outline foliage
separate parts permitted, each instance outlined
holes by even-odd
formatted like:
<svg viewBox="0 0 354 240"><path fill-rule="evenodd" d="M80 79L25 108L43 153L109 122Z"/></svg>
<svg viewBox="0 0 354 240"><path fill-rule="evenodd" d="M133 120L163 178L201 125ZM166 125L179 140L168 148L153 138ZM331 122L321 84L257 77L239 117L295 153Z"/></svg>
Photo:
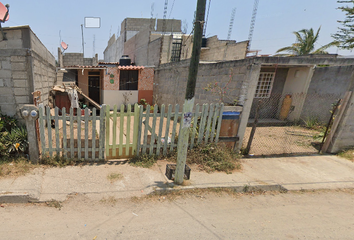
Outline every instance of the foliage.
<svg viewBox="0 0 354 240"><path fill-rule="evenodd" d="M223 103L227 105L236 106L238 102L238 100L233 98L231 95L229 87L229 83L230 84L232 80L233 71L234 70L230 69L230 73L228 82L225 84L223 84L219 82L211 83L207 84L207 87L204 88L204 90L210 92L218 97L217 99L219 103Z"/></svg>
<svg viewBox="0 0 354 240"><path fill-rule="evenodd" d="M25 127L19 125L17 119L0 113L0 157L8 157L15 154L18 155L27 153L28 149L27 131Z"/></svg>
<svg viewBox="0 0 354 240"><path fill-rule="evenodd" d="M231 149L227 148L225 145L221 144L216 145L214 144L208 144L204 145L200 145L192 149L189 149L187 155L187 164L196 164L200 170L208 172L221 171L229 173L236 169L241 169L241 165L239 160L240 156ZM173 152L168 160L177 161L177 154Z"/></svg>
<svg viewBox="0 0 354 240"><path fill-rule="evenodd" d="M322 126L321 122L318 119L318 118L311 116L312 117L308 117L304 119L302 119L304 124L306 128L313 129L317 130L321 126Z"/></svg>
<svg viewBox="0 0 354 240"><path fill-rule="evenodd" d="M338 9L345 13L346 17L344 21L338 21L342 26L338 28L338 29L337 33L332 35L332 36L335 40L340 48L345 49L353 49L354 47L354 0L347 0L343 1L336 1L339 3L349 3L353 5L349 6L348 5L344 6L338 7Z"/></svg>
<svg viewBox="0 0 354 240"><path fill-rule="evenodd" d="M53 156L55 157L50 157L48 156L42 157L40 163L44 165L54 166L56 167L60 167L71 166L76 164L76 162L74 159L70 159L57 155Z"/></svg>
<svg viewBox="0 0 354 240"><path fill-rule="evenodd" d="M336 42L332 42L316 50L314 50L315 48L316 43L318 40L321 27L320 26L316 33L315 34L313 28L307 29L301 29L303 30L293 32L296 37L296 42L294 43L290 46L279 49L276 53L285 52L289 52L289 54L280 54L278 55L293 56L301 55L314 54L329 54L325 50L328 48L337 44Z"/></svg>
<svg viewBox="0 0 354 240"><path fill-rule="evenodd" d="M345 158L349 160L354 161L354 149L350 149L348 150L343 151L339 153L338 152L338 156Z"/></svg>
<svg viewBox="0 0 354 240"><path fill-rule="evenodd" d="M130 165L138 167L149 168L153 166L156 162L158 158L156 157L158 156L146 154L141 154L143 155L139 155L132 158L129 163L130 163Z"/></svg>

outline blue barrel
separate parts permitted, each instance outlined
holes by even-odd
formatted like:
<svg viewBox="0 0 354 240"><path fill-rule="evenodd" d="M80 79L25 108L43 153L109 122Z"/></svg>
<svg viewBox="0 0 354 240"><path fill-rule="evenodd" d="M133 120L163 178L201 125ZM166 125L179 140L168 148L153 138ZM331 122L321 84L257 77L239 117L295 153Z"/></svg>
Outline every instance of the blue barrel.
<svg viewBox="0 0 354 240"><path fill-rule="evenodd" d="M240 112L230 111L225 111L224 113L223 111L221 126L219 137L235 137L237 136L239 124ZM235 143L233 142L227 142L225 145L228 147L233 148L233 147Z"/></svg>

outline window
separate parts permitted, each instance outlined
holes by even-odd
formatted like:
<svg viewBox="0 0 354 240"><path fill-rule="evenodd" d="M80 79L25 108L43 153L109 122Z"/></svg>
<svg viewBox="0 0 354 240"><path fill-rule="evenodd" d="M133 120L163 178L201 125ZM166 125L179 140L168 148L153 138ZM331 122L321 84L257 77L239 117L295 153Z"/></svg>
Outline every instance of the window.
<svg viewBox="0 0 354 240"><path fill-rule="evenodd" d="M261 72L259 76L259 78L256 90L255 97L256 98L269 98L270 96L274 80L275 74L274 72Z"/></svg>
<svg viewBox="0 0 354 240"><path fill-rule="evenodd" d="M172 46L171 58L171 62L176 62L180 61L181 52L182 40L183 39L173 39Z"/></svg>
<svg viewBox="0 0 354 240"><path fill-rule="evenodd" d="M138 90L138 70L121 70L120 73L119 90Z"/></svg>

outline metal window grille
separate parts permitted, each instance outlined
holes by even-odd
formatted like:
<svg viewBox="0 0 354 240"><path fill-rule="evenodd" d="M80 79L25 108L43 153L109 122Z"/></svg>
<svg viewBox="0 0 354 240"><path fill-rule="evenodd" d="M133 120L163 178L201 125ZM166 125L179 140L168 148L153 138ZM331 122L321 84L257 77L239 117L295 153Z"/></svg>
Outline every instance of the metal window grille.
<svg viewBox="0 0 354 240"><path fill-rule="evenodd" d="M269 98L270 96L273 85L275 74L276 73L267 72L265 73L260 73L258 82L255 95L255 98Z"/></svg>
<svg viewBox="0 0 354 240"><path fill-rule="evenodd" d="M172 47L171 58L171 62L176 62L180 61L181 53L182 39L173 39Z"/></svg>

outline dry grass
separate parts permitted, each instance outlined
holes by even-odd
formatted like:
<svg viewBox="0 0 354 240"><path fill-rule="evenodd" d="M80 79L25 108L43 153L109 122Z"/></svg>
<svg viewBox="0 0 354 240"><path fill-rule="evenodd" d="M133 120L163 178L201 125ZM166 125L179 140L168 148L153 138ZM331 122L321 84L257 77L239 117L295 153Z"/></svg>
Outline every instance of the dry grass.
<svg viewBox="0 0 354 240"><path fill-rule="evenodd" d="M260 195L273 194L271 195L278 194L283 194L277 191L264 191L260 190L249 192L240 192L233 188L198 188L194 189L171 190L161 191L156 191L148 195L141 197L131 197L131 201L135 203L139 203L143 202L147 200L152 201L173 201L177 199L193 198L198 199L202 199L207 198L210 196L216 196L220 197L225 196L231 196L237 198L249 195L249 196Z"/></svg>
<svg viewBox="0 0 354 240"><path fill-rule="evenodd" d="M354 149L350 149L339 153L338 156L343 157L341 158L345 158L351 161L354 161Z"/></svg>
<svg viewBox="0 0 354 240"><path fill-rule="evenodd" d="M39 166L31 163L25 158L17 158L19 159L4 160L0 159L0 178L5 177L17 177L22 176L28 173L32 170Z"/></svg>

